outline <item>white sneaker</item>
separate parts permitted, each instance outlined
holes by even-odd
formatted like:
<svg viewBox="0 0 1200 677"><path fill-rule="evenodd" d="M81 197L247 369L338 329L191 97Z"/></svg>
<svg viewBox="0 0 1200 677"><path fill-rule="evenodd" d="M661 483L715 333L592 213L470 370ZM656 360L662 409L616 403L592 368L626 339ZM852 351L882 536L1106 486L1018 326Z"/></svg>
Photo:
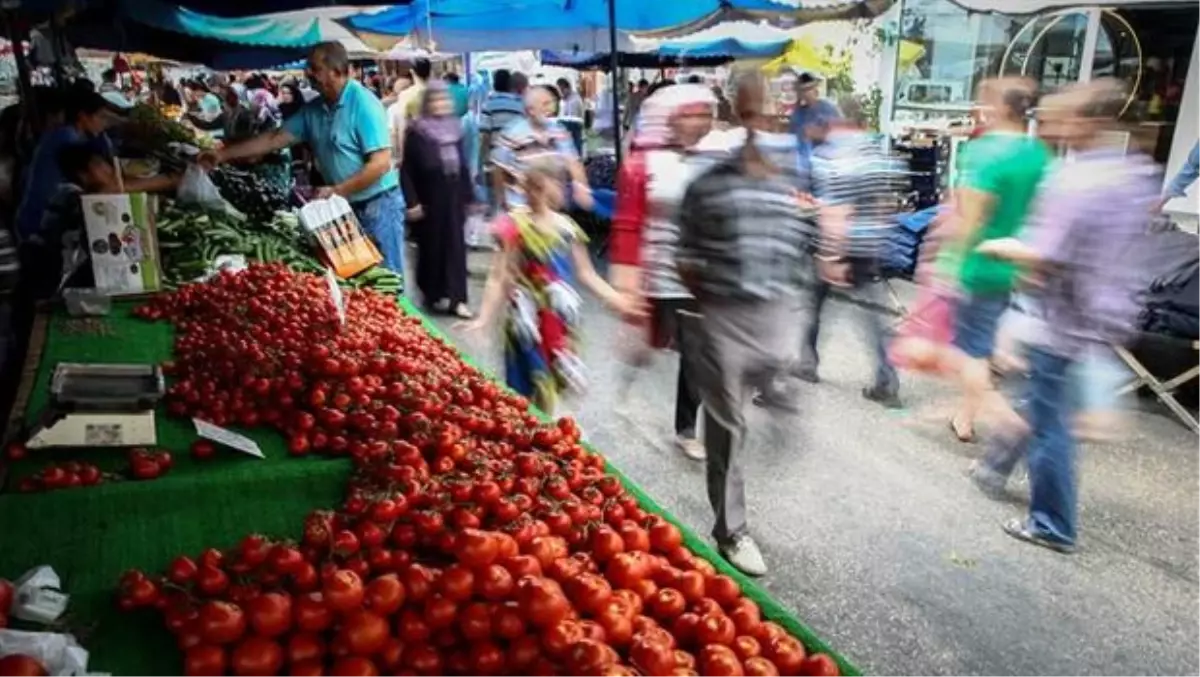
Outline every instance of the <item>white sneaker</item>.
<svg viewBox="0 0 1200 677"><path fill-rule="evenodd" d="M737 536L730 544L718 546L722 554L735 568L750 576L762 576L769 572L759 549L753 538L748 535Z"/></svg>
<svg viewBox="0 0 1200 677"><path fill-rule="evenodd" d="M680 436L675 437L675 444L678 450L689 459L696 461L702 461L706 459L706 453L702 442L699 439Z"/></svg>

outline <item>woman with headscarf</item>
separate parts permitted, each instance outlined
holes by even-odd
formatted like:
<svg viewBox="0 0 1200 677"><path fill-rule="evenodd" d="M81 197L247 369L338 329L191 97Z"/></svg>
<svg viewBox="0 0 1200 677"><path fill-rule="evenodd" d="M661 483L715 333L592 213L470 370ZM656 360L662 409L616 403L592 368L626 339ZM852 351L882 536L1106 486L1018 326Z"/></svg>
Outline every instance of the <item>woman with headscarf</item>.
<svg viewBox="0 0 1200 677"><path fill-rule="evenodd" d="M678 206L690 181L711 164L707 153L697 153L697 144L711 131L716 101L710 90L702 85L687 84L669 86L648 97L642 105L635 136L617 179L617 199L610 245L611 278L615 289L644 297L650 304L650 344L657 348L674 348L680 352L674 423L677 449L693 460L704 459L704 448L696 438L697 414L700 402L691 368L690 340L680 332L678 313L695 312L695 302L680 279L675 263L679 235Z"/></svg>
<svg viewBox="0 0 1200 677"><path fill-rule="evenodd" d="M299 86L294 82L287 82L280 87L280 97L278 107L281 119L286 120L298 111L303 105L305 101L303 94Z"/></svg>
<svg viewBox="0 0 1200 677"><path fill-rule="evenodd" d="M418 247L416 281L426 306L435 312L450 313L464 319L472 317L467 302L466 244L464 228L468 210L473 201L473 188L464 145L462 120L454 115L453 102L444 81L432 80L427 83L418 119L409 127L404 145L404 158L401 166L411 185L421 217L412 228Z"/></svg>

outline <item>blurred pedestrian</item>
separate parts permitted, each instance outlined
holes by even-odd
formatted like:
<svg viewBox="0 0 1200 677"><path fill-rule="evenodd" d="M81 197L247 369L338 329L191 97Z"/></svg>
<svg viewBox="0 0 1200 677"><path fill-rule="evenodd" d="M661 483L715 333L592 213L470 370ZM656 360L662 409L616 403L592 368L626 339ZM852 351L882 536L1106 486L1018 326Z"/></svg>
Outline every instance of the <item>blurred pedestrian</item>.
<svg viewBox="0 0 1200 677"><path fill-rule="evenodd" d="M900 163L884 151L879 140L867 131L865 111L856 96L847 96L839 101L840 115L808 127L808 134L820 144L814 151L812 161L813 194L820 204L821 249L817 257L821 276L810 294L811 308L795 375L807 382L818 383L819 350L818 346L822 309L832 286L851 289L870 307L859 308L874 362L873 384L862 390L863 397L889 408L900 408L898 376L887 358L887 331L879 311L887 302L880 261L888 235L895 227L895 218L906 175Z"/></svg>
<svg viewBox="0 0 1200 677"><path fill-rule="evenodd" d="M1005 522L1004 531L1013 537L1065 553L1073 551L1077 540L1077 488L1072 410L1071 372L1095 350L1124 343L1134 336L1134 324L1138 311L1136 272L1127 264L1158 197L1159 174L1152 160L1140 154L1129 155L1106 144L1105 133L1112 130L1127 98L1123 86L1114 79L1100 79L1047 98L1040 110L1043 116L1040 131L1073 152L1073 161L1060 163L1046 177L1027 231L1021 238L1009 236L985 239L975 249L978 255L1020 266L1034 281L1031 296L1041 318L1027 338L1029 374L1022 424L1003 429L993 439L987 457L972 470L972 480L990 495L1001 494L1017 462L1024 456L1029 468L1031 494L1028 519Z"/></svg>
<svg viewBox="0 0 1200 677"><path fill-rule="evenodd" d="M531 87L524 96L525 116L512 121L494 138L491 160L495 168L499 170L493 178L493 187L501 197L505 211L525 208L525 200L520 181L525 166L535 161L555 162L561 169L561 176L570 180L573 205L590 210L592 198L586 175L569 131L553 117L556 100L544 87Z"/></svg>
<svg viewBox="0 0 1200 677"><path fill-rule="evenodd" d="M1188 191L1200 176L1200 142L1194 144L1184 164L1168 184L1160 200L1156 205L1156 210L1160 212L1165 205L1173 199L1185 197Z"/></svg>
<svg viewBox="0 0 1200 677"><path fill-rule="evenodd" d="M576 284L591 291L616 312L626 316L636 313L635 300L616 291L596 273L586 248L586 236L575 222L561 212L565 202L561 165L544 158L523 167L519 180L528 201L525 209L512 211L495 222L495 234L503 248L494 256L478 317L464 327L475 332L486 328L503 313L506 384L516 392L530 399L541 411L553 415L562 391L578 392L586 388L587 376L577 351L579 323L583 311Z"/></svg>
<svg viewBox="0 0 1200 677"><path fill-rule="evenodd" d="M300 110L304 103L304 97L298 85L294 82L289 82L282 85L280 89L279 111L281 120L285 121Z"/></svg>
<svg viewBox="0 0 1200 677"><path fill-rule="evenodd" d="M1014 418L1011 409L993 386L990 359L993 355L1000 318L1007 311L1018 271L1012 263L975 251L981 241L1018 236L1024 224L1052 156L1043 141L1028 135L1026 116L1036 103L1033 83L1021 78L1006 78L980 86L981 101L990 121L986 131L967 145L963 160L962 179L956 194L959 219L955 243L948 244L964 252L958 277L962 296L955 309L955 346L964 356L957 370L963 397L948 426L961 442L974 442L976 417L985 412L994 414L1002 421Z"/></svg>
<svg viewBox="0 0 1200 677"><path fill-rule="evenodd" d="M700 404L690 348L695 348L695 337L683 337L680 313L697 313L695 301L679 277L676 261L679 234L678 209L691 179L708 167L700 159L694 148L712 129L715 99L705 87L693 85L682 85L666 89L647 99L643 107L641 131L620 169L609 254L611 280L617 289L650 301L649 344L656 348L673 348L680 353L675 400L674 429L676 447L689 459L704 460L704 447L697 437L697 417Z"/></svg>
<svg viewBox="0 0 1200 677"><path fill-rule="evenodd" d="M560 112L560 117L576 118L582 120L584 117L584 103L578 92L574 90L570 82L565 78L559 78L556 83L561 97L562 104Z"/></svg>
<svg viewBox="0 0 1200 677"><path fill-rule="evenodd" d="M760 78L751 75L739 82L735 107L746 128L745 144L734 155L695 179L686 190L679 211L679 245L677 257L679 275L696 300L702 319L689 318L702 340L696 360L703 406L708 495L717 519L712 533L722 554L736 567L748 575L763 575L768 571L762 554L749 531L742 464L747 448L746 406L755 389L771 393L770 406L794 411L795 402L774 385L786 368L798 340L795 306L812 270L811 252L815 215L814 205L797 192L796 153L786 162L777 164L778 151L764 152L758 140L768 140L771 121L765 113L765 92Z"/></svg>
<svg viewBox="0 0 1200 677"><path fill-rule="evenodd" d="M444 80L447 85L450 97L453 103L453 111L455 116L461 118L467 114L469 105L469 90L467 86L461 82L458 73L450 72L445 74Z"/></svg>
<svg viewBox="0 0 1200 677"><path fill-rule="evenodd" d="M440 79L427 82L421 115L408 130L409 138L405 143L402 170L411 183L416 201L409 204L410 209L420 208L420 219L409 227L418 246L416 282L427 308L440 313L451 313L463 319L472 317L467 302L467 265L464 227L468 209L474 198L467 156L465 152L461 117L455 115L448 88Z"/></svg>
<svg viewBox="0 0 1200 677"><path fill-rule="evenodd" d="M799 143L801 178L805 183L806 191L811 177L811 162L813 151L820 142L818 138L829 121L842 117L836 105L821 96L822 77L807 71L798 74L796 84L797 102L790 121L791 132L795 135Z"/></svg>

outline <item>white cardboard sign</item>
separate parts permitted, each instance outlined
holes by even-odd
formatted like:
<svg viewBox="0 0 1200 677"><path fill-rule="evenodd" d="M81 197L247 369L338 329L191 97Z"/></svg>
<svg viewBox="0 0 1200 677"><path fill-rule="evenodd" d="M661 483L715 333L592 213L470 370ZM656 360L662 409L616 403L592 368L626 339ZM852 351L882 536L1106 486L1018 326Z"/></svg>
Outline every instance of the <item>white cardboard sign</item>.
<svg viewBox="0 0 1200 677"><path fill-rule="evenodd" d="M326 268L325 278L335 307L339 318L340 323L344 326L346 321L345 301L335 273L331 268Z"/></svg>
<svg viewBox="0 0 1200 677"><path fill-rule="evenodd" d="M258 458L266 458L256 442L245 436L196 418L193 419L196 431L199 436Z"/></svg>

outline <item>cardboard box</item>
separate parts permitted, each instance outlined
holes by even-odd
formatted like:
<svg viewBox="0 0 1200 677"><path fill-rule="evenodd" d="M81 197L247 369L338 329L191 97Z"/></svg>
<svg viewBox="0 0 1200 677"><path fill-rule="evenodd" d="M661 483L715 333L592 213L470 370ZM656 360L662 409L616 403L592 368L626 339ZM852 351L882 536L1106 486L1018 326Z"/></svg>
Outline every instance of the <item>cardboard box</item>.
<svg viewBox="0 0 1200 677"><path fill-rule="evenodd" d="M95 278L96 288L112 295L132 294L159 291L162 281L156 236L153 225L154 198L146 194L85 195L81 197L87 238L87 244Z"/></svg>

